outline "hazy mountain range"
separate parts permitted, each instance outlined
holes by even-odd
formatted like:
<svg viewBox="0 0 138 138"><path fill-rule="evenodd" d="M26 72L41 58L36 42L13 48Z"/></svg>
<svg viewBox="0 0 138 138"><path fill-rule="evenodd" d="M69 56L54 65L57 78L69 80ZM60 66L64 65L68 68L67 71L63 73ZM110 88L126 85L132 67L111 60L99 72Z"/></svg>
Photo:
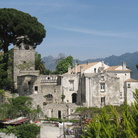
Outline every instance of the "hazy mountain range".
<svg viewBox="0 0 138 138"><path fill-rule="evenodd" d="M132 70L132 78L137 79L138 81L138 72L136 66L137 63L138 65L138 52L133 52L135 53L126 53L119 56L112 55L112 56L107 57L103 58L89 59L82 61L78 59L74 59L74 62L78 61L77 62L80 64L86 63L89 62L89 63L91 62L104 61L104 63L110 65L108 66L120 65L123 63L121 62L126 62L127 67ZM55 58L51 56L48 56L41 59L44 61L46 68L52 71L54 70L56 66L56 62Z"/></svg>

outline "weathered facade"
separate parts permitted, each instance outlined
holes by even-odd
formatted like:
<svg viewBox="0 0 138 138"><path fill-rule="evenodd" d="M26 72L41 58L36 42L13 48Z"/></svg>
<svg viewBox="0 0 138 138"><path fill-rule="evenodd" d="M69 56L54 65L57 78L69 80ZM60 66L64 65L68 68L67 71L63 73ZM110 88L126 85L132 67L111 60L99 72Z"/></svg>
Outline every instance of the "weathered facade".
<svg viewBox="0 0 138 138"><path fill-rule="evenodd" d="M30 46L26 47L23 43L20 47L15 45L14 50L14 77L15 85L19 94L20 95L29 96L33 98L35 106L39 105L42 109L45 115L49 117L55 117L62 118L66 115L66 118L70 118L70 114L74 112L76 108L80 106L91 107L102 107L105 105L119 105L123 104L126 100L130 105L134 100L133 93L138 86L138 81L130 78L131 70L127 69L125 63L119 66L115 66L111 67L107 65L102 62L98 62L90 63L79 65L75 64L75 66L72 70L69 66L67 73L62 75L40 75L39 72L35 70L34 65L35 57L34 59L35 52L34 47Z"/></svg>

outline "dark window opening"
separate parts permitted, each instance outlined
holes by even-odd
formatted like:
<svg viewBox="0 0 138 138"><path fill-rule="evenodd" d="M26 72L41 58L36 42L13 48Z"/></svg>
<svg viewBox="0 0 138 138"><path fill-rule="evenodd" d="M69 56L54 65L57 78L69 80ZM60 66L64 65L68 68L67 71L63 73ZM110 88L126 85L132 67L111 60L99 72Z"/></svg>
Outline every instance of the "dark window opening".
<svg viewBox="0 0 138 138"><path fill-rule="evenodd" d="M28 81L28 85L31 85L31 83L32 82Z"/></svg>
<svg viewBox="0 0 138 138"><path fill-rule="evenodd" d="M50 80L52 78L49 77L46 79Z"/></svg>
<svg viewBox="0 0 138 138"><path fill-rule="evenodd" d="M131 88L131 86L132 85L128 84L128 88Z"/></svg>
<svg viewBox="0 0 138 138"><path fill-rule="evenodd" d="M49 94L45 96L47 104L48 103L52 103L53 101L53 95L51 94Z"/></svg>
<svg viewBox="0 0 138 138"><path fill-rule="evenodd" d="M94 68L94 73L96 73L96 68Z"/></svg>
<svg viewBox="0 0 138 138"><path fill-rule="evenodd" d="M58 114L58 118L61 118L61 111L59 109Z"/></svg>
<svg viewBox="0 0 138 138"><path fill-rule="evenodd" d="M101 97L101 105L104 106L105 104L105 97Z"/></svg>
<svg viewBox="0 0 138 138"><path fill-rule="evenodd" d="M38 86L35 86L35 91L38 91Z"/></svg>
<svg viewBox="0 0 138 138"><path fill-rule="evenodd" d="M74 93L72 95L72 103L76 103L77 101L77 95L78 94Z"/></svg>

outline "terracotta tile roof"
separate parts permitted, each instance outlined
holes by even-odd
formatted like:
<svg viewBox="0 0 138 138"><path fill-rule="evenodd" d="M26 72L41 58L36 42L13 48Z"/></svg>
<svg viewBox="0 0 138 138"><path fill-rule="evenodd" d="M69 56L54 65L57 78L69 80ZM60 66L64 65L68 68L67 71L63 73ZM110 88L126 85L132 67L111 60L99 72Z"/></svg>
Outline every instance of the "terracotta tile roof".
<svg viewBox="0 0 138 138"><path fill-rule="evenodd" d="M117 66L112 66L104 70L109 71L122 71L122 69L116 69L120 67L119 65ZM126 68L127 71L132 71L130 69Z"/></svg>
<svg viewBox="0 0 138 138"><path fill-rule="evenodd" d="M114 71L120 66L112 66L106 69L104 70L110 71Z"/></svg>
<svg viewBox="0 0 138 138"><path fill-rule="evenodd" d="M131 78L129 79L128 79L124 82L138 82L138 80L137 80Z"/></svg>
<svg viewBox="0 0 138 138"><path fill-rule="evenodd" d="M99 62L93 62L91 63L81 64L77 66L77 72L80 72L80 67L83 67L83 71L84 71L98 63ZM71 71L71 72L75 72L75 68L74 67Z"/></svg>
<svg viewBox="0 0 138 138"><path fill-rule="evenodd" d="M20 124L24 122L29 121L29 119L25 117L20 117L16 119L6 120L2 123L4 124Z"/></svg>

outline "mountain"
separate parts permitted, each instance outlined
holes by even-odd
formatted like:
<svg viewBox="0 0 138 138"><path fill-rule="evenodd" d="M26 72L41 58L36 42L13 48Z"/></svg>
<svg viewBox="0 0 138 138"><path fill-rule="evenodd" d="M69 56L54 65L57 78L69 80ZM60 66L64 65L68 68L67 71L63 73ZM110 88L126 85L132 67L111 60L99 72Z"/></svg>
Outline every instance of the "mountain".
<svg viewBox="0 0 138 138"><path fill-rule="evenodd" d="M82 61L78 59L74 59L74 62L78 62L80 64L86 63L89 62L89 63L91 62L104 61L104 63L110 66L119 65L123 64L122 63L122 62L126 62L127 67L132 70L132 78L137 79L138 79L138 72L136 66L137 63L138 65L138 52L133 52L135 53L126 53L119 56L117 56L113 55L108 57L102 58L93 59L89 59ZM55 69L56 65L56 60L51 56L47 56L49 57L44 57L42 60L44 61L46 68L53 71Z"/></svg>
<svg viewBox="0 0 138 138"><path fill-rule="evenodd" d="M43 61L46 68L47 69L52 70L50 71L54 71L54 70L56 66L56 62L55 58L51 56L47 56L47 57L42 58L42 62Z"/></svg>

